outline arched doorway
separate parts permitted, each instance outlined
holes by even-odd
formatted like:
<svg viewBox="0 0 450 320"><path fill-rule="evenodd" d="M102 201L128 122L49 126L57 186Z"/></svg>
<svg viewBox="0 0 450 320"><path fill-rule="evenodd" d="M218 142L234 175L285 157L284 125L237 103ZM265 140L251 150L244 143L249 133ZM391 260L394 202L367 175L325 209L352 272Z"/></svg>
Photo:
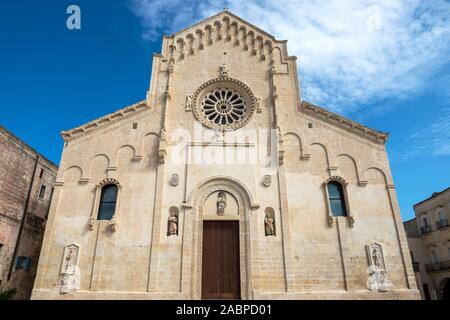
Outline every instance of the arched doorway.
<svg viewBox="0 0 450 320"><path fill-rule="evenodd" d="M259 207L252 203L248 190L239 182L232 178L226 177L215 177L202 184L193 191L188 201L193 211L192 237L193 241L192 246L192 299L251 299L250 250L250 227L249 222L251 211Z"/></svg>

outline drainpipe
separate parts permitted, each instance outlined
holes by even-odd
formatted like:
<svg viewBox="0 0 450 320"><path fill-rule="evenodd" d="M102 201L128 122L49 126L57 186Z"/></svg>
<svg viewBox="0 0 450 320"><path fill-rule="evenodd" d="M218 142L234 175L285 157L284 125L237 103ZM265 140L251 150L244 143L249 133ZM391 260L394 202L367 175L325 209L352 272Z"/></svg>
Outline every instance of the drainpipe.
<svg viewBox="0 0 450 320"><path fill-rule="evenodd" d="M15 246L13 255L8 274L7 280L9 281L11 277L16 258L17 253L24 226L25 222L26 215L29 207L30 197L31 199L32 186L33 188L37 168L40 158L39 154L36 154L36 160L34 166L33 173L28 191L27 197L22 217L19 231L17 239Z"/></svg>

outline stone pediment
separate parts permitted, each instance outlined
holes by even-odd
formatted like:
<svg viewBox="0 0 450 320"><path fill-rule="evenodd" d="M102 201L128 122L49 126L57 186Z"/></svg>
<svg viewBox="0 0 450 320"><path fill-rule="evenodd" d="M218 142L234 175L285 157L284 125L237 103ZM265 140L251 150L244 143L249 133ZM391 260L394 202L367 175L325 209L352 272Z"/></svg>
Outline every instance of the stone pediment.
<svg viewBox="0 0 450 320"><path fill-rule="evenodd" d="M369 128L357 122L351 120L332 112L326 110L322 108L312 104L308 102L303 101L302 103L301 110L305 113L313 116L326 122L342 128L355 134L363 137L369 140L384 144L387 140L389 135L388 133L381 132L377 130Z"/></svg>
<svg viewBox="0 0 450 320"><path fill-rule="evenodd" d="M65 141L69 141L77 138L86 134L108 126L121 120L127 118L140 112L150 108L148 105L146 100L144 100L119 110L115 112L102 117L70 130L60 132L64 140Z"/></svg>
<svg viewBox="0 0 450 320"><path fill-rule="evenodd" d="M225 10L170 36L166 36L165 39L170 39L168 47L169 51L168 56L173 57L175 61L183 60L199 51L205 50L209 46L221 41L230 43L233 46L240 46L245 50L249 51L255 56L263 60L271 61L272 57L272 52L275 47L279 47L283 59L287 58L286 40L276 40L274 36L248 22L225 9Z"/></svg>

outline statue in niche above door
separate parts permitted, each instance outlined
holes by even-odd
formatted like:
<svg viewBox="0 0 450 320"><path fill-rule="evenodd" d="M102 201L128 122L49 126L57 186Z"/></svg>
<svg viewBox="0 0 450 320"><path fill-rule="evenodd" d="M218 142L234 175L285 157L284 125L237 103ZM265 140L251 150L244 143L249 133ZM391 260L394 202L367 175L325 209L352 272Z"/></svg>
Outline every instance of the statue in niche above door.
<svg viewBox="0 0 450 320"><path fill-rule="evenodd" d="M219 192L217 202L217 215L222 216L224 215L224 213L226 206L226 196L224 192Z"/></svg>

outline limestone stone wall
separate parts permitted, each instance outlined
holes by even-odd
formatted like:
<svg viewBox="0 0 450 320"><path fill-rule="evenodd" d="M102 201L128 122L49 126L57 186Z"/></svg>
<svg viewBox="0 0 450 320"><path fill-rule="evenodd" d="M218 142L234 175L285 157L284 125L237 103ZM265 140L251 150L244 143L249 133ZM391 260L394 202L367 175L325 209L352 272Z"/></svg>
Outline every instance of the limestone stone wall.
<svg viewBox="0 0 450 320"><path fill-rule="evenodd" d="M199 299L201 290L202 222L207 219L239 220L240 229L241 294L244 299L313 299L336 298L345 299L418 298L403 228L399 230L400 214L384 145L386 136L301 101L295 57L288 57L286 41L280 41L226 11L176 34L164 37L161 54L154 55L150 88L144 101L63 134L66 142L47 229L33 299L120 298L153 299ZM225 133L208 134L193 111L199 87L224 80L234 85L249 88L253 112L245 126L231 132L244 140L235 140ZM372 292L367 288L368 264L366 244L381 244L393 289L389 292ZM115 221L95 221L96 186L106 179L114 179L122 186ZM333 175L345 180L351 217L335 218L330 226L323 184ZM66 294L60 294L62 261L66 246L74 243L80 247L80 287ZM217 155L227 152L245 154L245 161L217 162L199 161L195 155ZM224 216L217 215L214 200L220 190L228 195L229 205ZM178 212L178 235L167 234L168 220L172 207ZM273 212L276 235L265 236L265 212ZM252 161L256 153L269 162Z"/></svg>

